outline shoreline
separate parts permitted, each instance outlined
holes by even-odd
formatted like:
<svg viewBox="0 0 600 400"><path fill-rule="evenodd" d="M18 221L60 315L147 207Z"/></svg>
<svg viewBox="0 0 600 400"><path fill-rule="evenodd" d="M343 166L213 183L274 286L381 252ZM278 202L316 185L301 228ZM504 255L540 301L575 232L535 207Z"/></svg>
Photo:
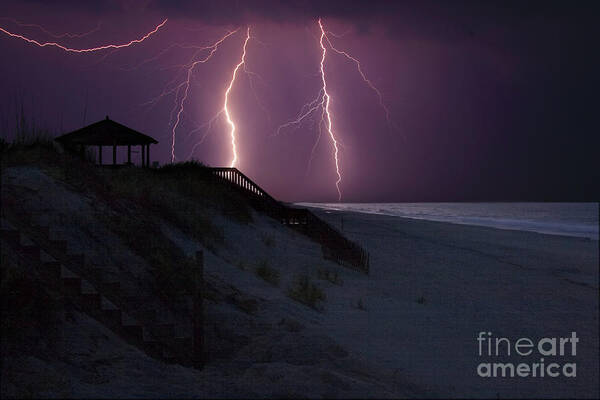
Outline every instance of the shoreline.
<svg viewBox="0 0 600 400"><path fill-rule="evenodd" d="M592 237L588 234L567 234L563 232L546 231L530 229L520 229L513 227L504 227L488 224L481 224L465 222L461 222L424 218L407 216L403 216L374 212L350 210L344 210L314 206L301 203L290 203L295 206L300 207L307 208L315 211L319 214L329 214L334 213L338 214L359 215L367 215L394 218L410 221L421 221L462 226L486 228L505 231L524 232L553 236L557 236L567 238L578 238L596 242L600 241L600 237ZM337 227L339 230L339 223Z"/></svg>
<svg viewBox="0 0 600 400"><path fill-rule="evenodd" d="M596 398L598 391L598 242L591 239L531 232L347 211L315 209L313 211L340 231L342 215L344 222L343 234L362 245L370 253L371 271L368 277L352 279L353 290L364 296L366 312L353 314L343 311L341 305L332 306L332 320L324 325L344 346L385 367L400 370L414 382L446 397L559 397ZM477 375L476 365L483 362L539 363L539 358L515 357L493 358L477 356L477 334L490 331L494 337L508 337L511 341L524 337L536 340L545 337L567 337L574 331L580 339L577 355L574 359L578 366L577 378L483 378ZM570 362L559 356L556 362ZM553 358L545 357L549 364Z"/></svg>

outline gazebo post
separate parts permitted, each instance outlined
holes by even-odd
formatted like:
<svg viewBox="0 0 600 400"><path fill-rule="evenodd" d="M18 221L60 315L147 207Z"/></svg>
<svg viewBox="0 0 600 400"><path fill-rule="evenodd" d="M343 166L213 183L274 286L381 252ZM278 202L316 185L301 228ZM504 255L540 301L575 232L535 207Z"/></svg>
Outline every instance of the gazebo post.
<svg viewBox="0 0 600 400"><path fill-rule="evenodd" d="M147 144L146 147L146 159L147 167L150 167L150 144Z"/></svg>
<svg viewBox="0 0 600 400"><path fill-rule="evenodd" d="M98 151L99 165L102 165L102 145L99 145L98 147Z"/></svg>
<svg viewBox="0 0 600 400"><path fill-rule="evenodd" d="M117 148L116 144L113 144L113 165L116 165L116 150Z"/></svg>
<svg viewBox="0 0 600 400"><path fill-rule="evenodd" d="M141 146L141 154L142 158L141 162L142 162L141 166L144 167L145 165L145 149L143 143Z"/></svg>
<svg viewBox="0 0 600 400"><path fill-rule="evenodd" d="M131 164L131 145L128 145L127 148L127 160L128 164Z"/></svg>

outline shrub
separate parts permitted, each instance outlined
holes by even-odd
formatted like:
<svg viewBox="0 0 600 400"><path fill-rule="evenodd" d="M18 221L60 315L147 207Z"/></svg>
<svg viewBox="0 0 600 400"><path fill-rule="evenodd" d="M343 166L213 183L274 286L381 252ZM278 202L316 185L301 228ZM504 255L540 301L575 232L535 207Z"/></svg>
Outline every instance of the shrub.
<svg viewBox="0 0 600 400"><path fill-rule="evenodd" d="M261 234L261 239L264 244L268 247L274 247L275 243L275 240L273 236L272 235L264 234L265 233Z"/></svg>
<svg viewBox="0 0 600 400"><path fill-rule="evenodd" d="M337 271L333 270L329 270L323 267L317 269L317 274L318 278L322 280L326 280L332 283L340 286L343 285L343 281L339 276Z"/></svg>
<svg viewBox="0 0 600 400"><path fill-rule="evenodd" d="M262 260L258 265L255 271L257 276L261 277L261 278L274 286L278 286L280 276L278 271L269 266L268 262L266 260Z"/></svg>
<svg viewBox="0 0 600 400"><path fill-rule="evenodd" d="M364 305L362 297L361 299L360 297L357 303L357 308L364 311L365 310L366 310L365 306Z"/></svg>
<svg viewBox="0 0 600 400"><path fill-rule="evenodd" d="M297 277L295 281L288 290L288 296L293 299L310 307L316 310L322 311L322 306L319 301L325 301L325 293L317 286L312 283L306 275L302 275Z"/></svg>

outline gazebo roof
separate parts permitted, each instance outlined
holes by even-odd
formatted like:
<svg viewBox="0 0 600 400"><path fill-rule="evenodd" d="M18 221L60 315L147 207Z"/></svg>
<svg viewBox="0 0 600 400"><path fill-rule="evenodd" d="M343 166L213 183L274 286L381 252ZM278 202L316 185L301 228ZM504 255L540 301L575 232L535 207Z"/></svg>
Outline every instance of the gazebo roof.
<svg viewBox="0 0 600 400"><path fill-rule="evenodd" d="M106 119L100 121L63 135L54 139L62 144L83 145L104 145L108 146L117 145L138 145L157 144L158 142L153 138L109 119L107 115Z"/></svg>

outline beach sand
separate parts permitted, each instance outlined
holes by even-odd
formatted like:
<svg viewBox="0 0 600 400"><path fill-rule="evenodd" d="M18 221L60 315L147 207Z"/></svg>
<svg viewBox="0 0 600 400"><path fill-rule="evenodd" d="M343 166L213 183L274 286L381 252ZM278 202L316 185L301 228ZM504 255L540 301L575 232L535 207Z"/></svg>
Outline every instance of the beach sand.
<svg viewBox="0 0 600 400"><path fill-rule="evenodd" d="M365 356L370 361L394 369L417 384L444 397L598 397L598 353L598 241L578 238L384 216L313 209L315 213L367 248L370 253L371 269L368 279L357 278L351 282L346 277L345 290L353 285L354 296L361 295L366 309L363 313L349 312L339 300L336 308L330 299L324 326L342 345ZM565 356L545 357L545 363L577 363L576 377L479 377L476 366L483 362L540 363L540 354L535 351L528 357L516 355L513 348L509 357L501 343L501 357L488 356L484 346L480 357L477 337L480 332L492 332L492 338L507 337L513 344L519 338L529 338L535 343L543 337L569 337L574 331L579 339L575 356L571 356L568 344Z"/></svg>
<svg viewBox="0 0 600 400"><path fill-rule="evenodd" d="M203 249L205 286L212 289L204 304L206 367L199 371L151 358L88 316L77 312L63 320L64 340L23 351L2 362L2 397L173 397L182 398L215 397L240 398L291 397L396 398L417 397L498 398L598 398L598 241L586 239L366 214L316 210L314 212L370 251L370 273L366 275L324 259L320 244L264 215L253 211L252 221L244 224L215 211L211 222L223 229L224 244L209 249L157 215L165 236L190 257ZM108 266L125 265L119 272L121 287L134 286L149 267L96 219L92 200L57 182L38 168L24 167L3 170L2 189L21 187L21 203L39 216L39 223L52 221L53 230L69 241L69 248L80 251ZM545 363L577 363L576 377L479 377L476 369L481 362L540 363L540 356L520 357L513 352L507 357L478 356L479 332L492 332L493 338L506 337L514 343L518 338L569 337L574 331L579 339L576 356L545 357ZM317 311L290 297L290 286L303 275L324 294ZM257 272L260 266L278 273L278 283L269 282ZM120 251L107 252L107 243Z"/></svg>

